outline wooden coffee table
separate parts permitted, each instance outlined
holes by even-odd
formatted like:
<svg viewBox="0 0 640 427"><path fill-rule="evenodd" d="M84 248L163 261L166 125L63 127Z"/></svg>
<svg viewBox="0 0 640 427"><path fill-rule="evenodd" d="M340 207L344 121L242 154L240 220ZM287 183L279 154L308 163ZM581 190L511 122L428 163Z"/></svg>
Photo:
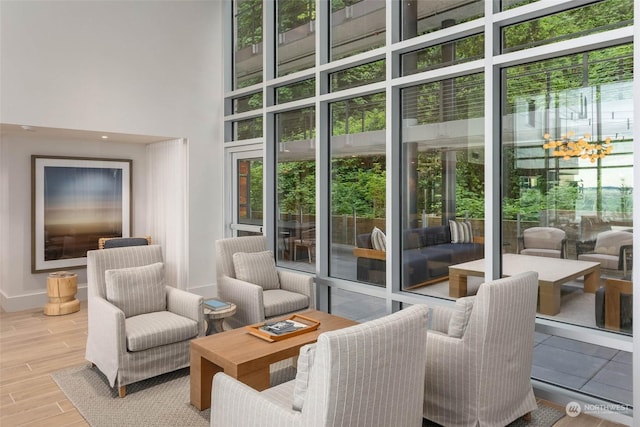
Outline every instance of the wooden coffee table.
<svg viewBox="0 0 640 427"><path fill-rule="evenodd" d="M301 313L308 317L320 321L320 325L317 330L295 336L275 342L268 342L250 334L246 328L240 328L192 340L190 344L190 403L200 410L209 409L211 402L212 377L218 372L223 372L260 391L268 388L270 384L270 377L269 366L276 362L297 356L302 346L316 341L319 334L325 332L355 325L358 322L314 310Z"/></svg>
<svg viewBox="0 0 640 427"><path fill-rule="evenodd" d="M503 277L511 276L522 272L533 271L538 272L539 290L539 303L538 312L547 315L554 315L559 313L561 300L561 285L571 280L584 276L584 292L595 293L600 286L600 263L592 262L524 255L514 254L503 254ZM467 276L477 276L484 277L485 265L485 259L480 259L475 261L449 266L449 296L457 298L467 296Z"/></svg>

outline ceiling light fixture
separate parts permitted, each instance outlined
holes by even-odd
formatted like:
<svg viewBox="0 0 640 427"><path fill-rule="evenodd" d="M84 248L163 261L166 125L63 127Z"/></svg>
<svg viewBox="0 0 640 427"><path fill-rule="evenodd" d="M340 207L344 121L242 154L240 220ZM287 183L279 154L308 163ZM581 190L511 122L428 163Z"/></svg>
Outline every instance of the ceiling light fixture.
<svg viewBox="0 0 640 427"><path fill-rule="evenodd" d="M101 138L103 139L107 139L110 138L106 135L102 135Z"/></svg>

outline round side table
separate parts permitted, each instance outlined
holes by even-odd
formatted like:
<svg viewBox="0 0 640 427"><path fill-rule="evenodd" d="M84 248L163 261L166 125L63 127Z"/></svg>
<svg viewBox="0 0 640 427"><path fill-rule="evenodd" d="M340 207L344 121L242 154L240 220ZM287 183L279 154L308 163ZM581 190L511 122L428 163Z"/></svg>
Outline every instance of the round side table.
<svg viewBox="0 0 640 427"><path fill-rule="evenodd" d="M216 332L222 332L224 331L223 327L224 319L234 315L236 312L236 305L230 302L230 307L220 310L212 310L206 307L204 309L204 315L207 322L207 328L206 335L210 335Z"/></svg>
<svg viewBox="0 0 640 427"><path fill-rule="evenodd" d="M65 271L49 273L47 280L47 294L49 302L44 306L44 315L54 316L68 314L76 312L80 310L80 304L79 300L75 298L77 290L77 274Z"/></svg>

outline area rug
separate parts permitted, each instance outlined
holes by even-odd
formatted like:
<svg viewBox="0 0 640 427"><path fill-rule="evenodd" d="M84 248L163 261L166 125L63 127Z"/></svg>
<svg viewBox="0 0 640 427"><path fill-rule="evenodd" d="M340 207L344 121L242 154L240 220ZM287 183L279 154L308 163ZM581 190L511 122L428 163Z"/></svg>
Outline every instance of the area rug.
<svg viewBox="0 0 640 427"><path fill-rule="evenodd" d="M183 426L209 426L210 410L199 411L190 404L189 373L188 368L176 371L153 378L128 385L126 397L122 399L118 397L117 389L110 387L106 378L97 368L92 368L87 365L82 365L50 374L54 380L81 414L92 427L135 426L164 426L168 427Z"/></svg>
<svg viewBox="0 0 640 427"><path fill-rule="evenodd" d="M190 404L189 387L189 369L184 369L132 384L127 386L127 396L122 399L118 397L117 389L111 388L103 374L98 369L83 365L55 372L50 375L81 414L92 427L130 427L152 426L157 427L190 427L209 426L210 410L199 411ZM552 427L565 413L547 406L540 406L532 415L532 423L525 423L521 419L513 423L509 427ZM425 421L423 427L432 427L438 425Z"/></svg>

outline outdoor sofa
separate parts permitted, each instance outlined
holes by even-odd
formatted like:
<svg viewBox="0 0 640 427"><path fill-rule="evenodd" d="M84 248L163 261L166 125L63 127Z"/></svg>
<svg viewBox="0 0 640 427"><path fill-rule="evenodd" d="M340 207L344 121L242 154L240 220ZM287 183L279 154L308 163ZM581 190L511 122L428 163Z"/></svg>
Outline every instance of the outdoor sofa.
<svg viewBox="0 0 640 427"><path fill-rule="evenodd" d="M448 279L448 266L483 258L484 254L484 243L481 237L470 238L468 242L452 243L451 231L450 226L433 226L404 230L402 245L403 288L417 287L442 281ZM354 254L357 258L357 280L383 286L385 285L386 260L386 252L373 249L371 233L357 235L357 246L354 250Z"/></svg>

